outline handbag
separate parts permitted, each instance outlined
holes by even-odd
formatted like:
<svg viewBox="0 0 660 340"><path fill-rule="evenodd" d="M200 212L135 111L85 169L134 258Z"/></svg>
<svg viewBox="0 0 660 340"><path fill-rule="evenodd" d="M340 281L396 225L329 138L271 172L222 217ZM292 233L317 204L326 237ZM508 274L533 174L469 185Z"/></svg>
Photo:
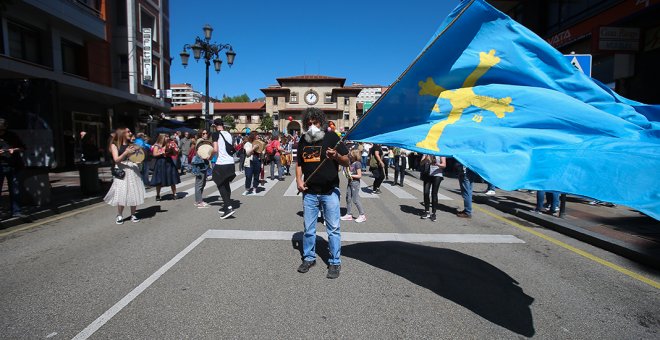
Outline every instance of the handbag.
<svg viewBox="0 0 660 340"><path fill-rule="evenodd" d="M113 177L121 180L124 179L125 175L125 171L117 166L116 165L110 169Z"/></svg>
<svg viewBox="0 0 660 340"><path fill-rule="evenodd" d="M374 168L378 168L378 162L375 156L376 155L371 155L369 161L369 167L373 169Z"/></svg>
<svg viewBox="0 0 660 340"><path fill-rule="evenodd" d="M232 156L238 151L228 142L227 141L222 133L223 132L219 132L220 137L222 138L225 144L225 148L227 153L229 156Z"/></svg>

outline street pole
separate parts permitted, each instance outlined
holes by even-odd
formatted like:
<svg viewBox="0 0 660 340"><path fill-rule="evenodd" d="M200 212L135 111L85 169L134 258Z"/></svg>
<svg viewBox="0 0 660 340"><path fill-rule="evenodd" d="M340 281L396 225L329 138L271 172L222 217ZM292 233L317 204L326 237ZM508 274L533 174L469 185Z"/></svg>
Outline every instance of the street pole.
<svg viewBox="0 0 660 340"><path fill-rule="evenodd" d="M205 90L206 94L205 101L205 118L204 116L205 123L204 125L206 130L209 130L210 126L209 116L210 114L210 108L209 101L210 103L209 94L209 73L210 61L211 60L207 59L205 61L206 69ZM208 131L210 137L211 132L212 131Z"/></svg>

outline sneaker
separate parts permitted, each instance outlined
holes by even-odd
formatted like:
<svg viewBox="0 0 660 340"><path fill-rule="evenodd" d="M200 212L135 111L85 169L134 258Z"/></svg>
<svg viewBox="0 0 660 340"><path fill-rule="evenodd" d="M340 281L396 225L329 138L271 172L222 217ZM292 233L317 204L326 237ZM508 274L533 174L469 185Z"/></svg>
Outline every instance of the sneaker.
<svg viewBox="0 0 660 340"><path fill-rule="evenodd" d="M138 216L134 215L131 215L131 222L136 223L140 222L140 219L136 217Z"/></svg>
<svg viewBox="0 0 660 340"><path fill-rule="evenodd" d="M356 223L361 223L366 221L367 220L365 215L361 215L356 219L355 220Z"/></svg>
<svg viewBox="0 0 660 340"><path fill-rule="evenodd" d="M161 197L160 196L156 196L155 200L157 201L161 201Z"/></svg>
<svg viewBox="0 0 660 340"><path fill-rule="evenodd" d="M456 217L463 218L471 218L471 215L465 212L465 211L461 211L456 214L458 216Z"/></svg>
<svg viewBox="0 0 660 340"><path fill-rule="evenodd" d="M493 196L497 194L496 193L494 190L490 190L486 191L485 195L489 196Z"/></svg>
<svg viewBox="0 0 660 340"><path fill-rule="evenodd" d="M435 213L430 215L430 219L433 223L434 222L437 220L436 215Z"/></svg>
<svg viewBox="0 0 660 340"><path fill-rule="evenodd" d="M371 193L376 194L381 194L381 193L380 189L376 189Z"/></svg>
<svg viewBox="0 0 660 340"><path fill-rule="evenodd" d="M530 212L538 214L543 214L543 211L538 210L534 209L532 210L530 210Z"/></svg>
<svg viewBox="0 0 660 340"><path fill-rule="evenodd" d="M225 209L221 209L218 211L221 215L220 219L225 219L234 214L234 212L235 212L231 206L229 206L229 207Z"/></svg>
<svg viewBox="0 0 660 340"><path fill-rule="evenodd" d="M242 195L244 196L249 195L249 192L251 191L247 190L243 192Z"/></svg>
<svg viewBox="0 0 660 340"><path fill-rule="evenodd" d="M123 217L118 215L117 217L116 215L116 224L120 225L123 224Z"/></svg>
<svg viewBox="0 0 660 340"><path fill-rule="evenodd" d="M328 268L327 276L325 276L329 279L335 279L339 277L341 268L341 265L329 265Z"/></svg>
<svg viewBox="0 0 660 340"><path fill-rule="evenodd" d="M201 209L202 208L208 208L209 206L209 204L207 203L202 201L202 202L195 204L196 207Z"/></svg>
<svg viewBox="0 0 660 340"><path fill-rule="evenodd" d="M311 267L313 267L316 263L316 261L314 260L312 261L303 261L301 265L298 267L297 271L300 273L307 273Z"/></svg>
<svg viewBox="0 0 660 340"><path fill-rule="evenodd" d="M425 212L421 215L421 219L427 219L431 217L431 214L429 212Z"/></svg>
<svg viewBox="0 0 660 340"><path fill-rule="evenodd" d="M340 217L340 220L345 221L349 221L353 220L353 216L351 215L347 214L345 215Z"/></svg>

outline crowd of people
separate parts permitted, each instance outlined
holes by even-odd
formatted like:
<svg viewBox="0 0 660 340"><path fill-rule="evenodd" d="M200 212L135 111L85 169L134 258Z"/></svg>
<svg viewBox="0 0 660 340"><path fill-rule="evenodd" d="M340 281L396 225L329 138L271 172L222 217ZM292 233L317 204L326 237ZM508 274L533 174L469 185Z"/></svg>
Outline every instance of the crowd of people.
<svg viewBox="0 0 660 340"><path fill-rule="evenodd" d="M374 178L372 192L378 194L384 180L389 178L390 167L394 170L391 186L404 186L405 170L418 170L423 184L423 212L420 218L437 221L438 192L448 166L448 160L444 157L425 155L398 148L388 148L377 144L357 143L344 143L332 124L328 123L322 110L308 107L303 114L304 130L302 134L285 135L259 134L254 131L244 136L233 136L224 129L224 121L215 119L211 132L202 129L195 137L187 133L161 134L152 140L142 132L134 136L128 128L119 128L112 134L109 149L115 165L112 172L115 179L105 198L106 203L117 207L116 224L124 223L123 211L126 206L130 207L130 222L140 222L135 209L145 201L145 187L156 187L156 200L161 200L160 188L170 186L172 199L176 199L176 188L182 174L190 171L195 177L195 206L201 209L209 206L201 198L207 179L211 178L217 187L222 200L222 206L219 210L220 218L224 219L235 214L230 185L236 176L236 157L239 171L245 173L245 196L258 193L268 167L271 181L282 180L291 174L290 169L296 153L295 177L298 190L302 192L304 225L302 262L297 271L305 274L316 262L316 225L321 215L327 231L329 248L328 278L338 278L341 269L340 250L340 221L353 221L360 223L367 221L365 209L360 201L361 179L368 170ZM479 176L459 163L457 167L461 193L464 200L464 209L456 213L459 218L470 218L472 214L472 184ZM347 179L346 194L346 213L341 217L339 176L342 172ZM140 165L130 157L141 150L145 159ZM552 211L557 206L556 193L548 193ZM213 146L206 155L200 151L203 145ZM541 203L546 195L539 191ZM353 205L357 210L358 216L353 216ZM488 192L494 192L495 188L489 185Z"/></svg>

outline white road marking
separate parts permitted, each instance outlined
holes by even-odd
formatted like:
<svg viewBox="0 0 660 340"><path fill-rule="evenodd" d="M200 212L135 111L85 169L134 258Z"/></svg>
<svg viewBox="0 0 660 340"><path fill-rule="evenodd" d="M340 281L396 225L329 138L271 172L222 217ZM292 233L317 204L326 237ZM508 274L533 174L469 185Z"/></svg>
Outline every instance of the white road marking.
<svg viewBox="0 0 660 340"><path fill-rule="evenodd" d="M417 243L475 243L502 244L525 243L524 241L512 235L474 234L412 234L390 233L367 233L341 232L341 238L343 242L371 242L394 241ZM263 240L291 240L295 233L290 231L259 231L237 230L208 230L205 238L222 239ZM317 232L317 235L327 239L327 234L323 232Z"/></svg>
<svg viewBox="0 0 660 340"><path fill-rule="evenodd" d="M72 340L87 339L91 336L130 303L197 246L206 239L275 240L290 240L294 238L298 239L303 235L299 232L289 231L258 231L236 230L208 230L130 292L91 323L73 338ZM512 235L463 234L411 234L389 233L363 233L343 232L341 236L343 242L371 242L394 241L420 243L438 242L443 243L473 243L492 244L496 243L513 244L526 243ZM319 231L316 235L327 239L327 234Z"/></svg>
<svg viewBox="0 0 660 340"><path fill-rule="evenodd" d="M297 195L298 190L297 189L296 180L294 177L293 180L287 189L284 194L285 197L303 197L299 195Z"/></svg>
<svg viewBox="0 0 660 340"><path fill-rule="evenodd" d="M230 184L230 188L231 192L232 192L240 188L244 187L244 178L245 177L241 176L236 179ZM213 188L216 188L212 192L207 195L206 198L210 197L217 196L219 195L219 191L217 187L213 181L208 181L207 182L207 186L208 188L208 183L210 182Z"/></svg>
<svg viewBox="0 0 660 340"><path fill-rule="evenodd" d="M365 188L369 185L367 183L362 180L360 180L360 189L359 194L361 198L367 198L371 199L375 198L379 198L378 194L373 194L371 191L371 189L365 189L368 191L363 191L363 188Z"/></svg>
<svg viewBox="0 0 660 340"><path fill-rule="evenodd" d="M83 339L87 339L138 296L166 272L205 239L205 235L202 235L179 253L173 258L154 273L148 278L130 292L123 298L100 316L73 338L73 340Z"/></svg>
<svg viewBox="0 0 660 340"><path fill-rule="evenodd" d="M421 192L423 192L423 187L422 185L410 180L405 180L404 183L417 190ZM453 199L440 193L438 193L438 200L453 200Z"/></svg>
<svg viewBox="0 0 660 340"><path fill-rule="evenodd" d="M255 192L252 196L259 196L263 197L264 196L279 182L281 181L277 180L271 180L267 178L266 177L266 182L264 185L264 189L260 191Z"/></svg>
<svg viewBox="0 0 660 340"><path fill-rule="evenodd" d="M49 334L45 337L48 338L46 339L51 338L57 335L58 333L56 332L54 332Z"/></svg>
<svg viewBox="0 0 660 340"><path fill-rule="evenodd" d="M402 189L401 187L395 186L390 185L392 184L383 183L380 188L384 188L389 191L400 199L416 199L416 197Z"/></svg>

